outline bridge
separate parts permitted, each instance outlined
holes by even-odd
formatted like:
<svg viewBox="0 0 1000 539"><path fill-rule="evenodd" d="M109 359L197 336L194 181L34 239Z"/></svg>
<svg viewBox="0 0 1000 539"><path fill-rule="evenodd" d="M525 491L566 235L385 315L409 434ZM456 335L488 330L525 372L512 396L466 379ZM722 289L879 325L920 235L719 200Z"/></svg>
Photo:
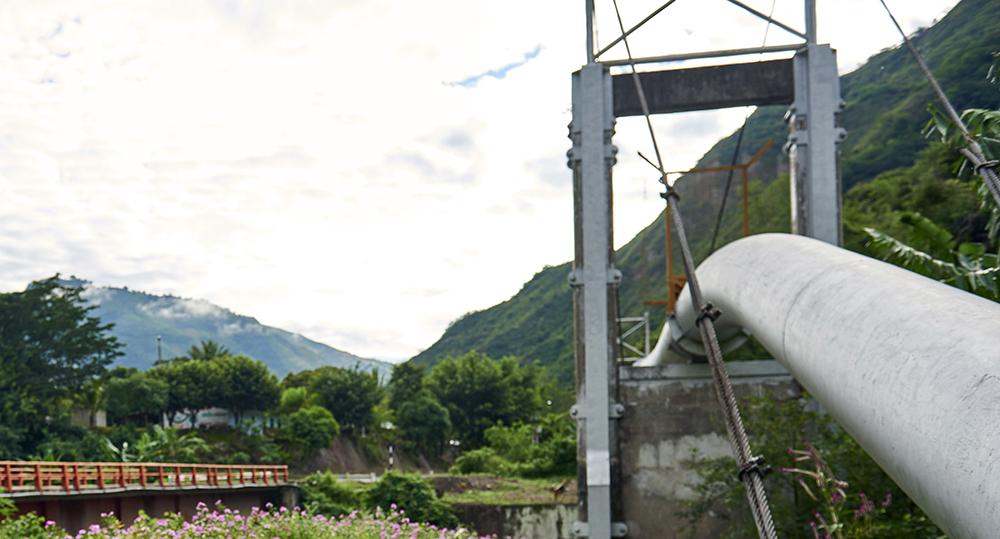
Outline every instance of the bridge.
<svg viewBox="0 0 1000 539"><path fill-rule="evenodd" d="M282 465L238 465L171 463L54 462L0 461L0 496L12 500L20 514L34 512L71 531L99 522L101 514L112 512L124 522L131 521L142 511L155 516L175 511L191 515L200 501L210 505L218 501L230 508L246 511L269 502L279 505L297 506L297 490L289 484L288 466Z"/></svg>
<svg viewBox="0 0 1000 539"><path fill-rule="evenodd" d="M842 232L838 145L847 134L840 124L841 102L836 54L830 45L818 43L815 0L804 0L804 29L776 20L738 0L718 0L749 13L801 40L794 44L634 58L626 38L675 2L670 0L626 31L616 2L603 3L618 15L617 38L597 49L593 0L586 0L586 63L572 75L572 117L568 166L573 171L575 258L568 282L573 289L577 403L579 516L573 531L576 537L680 537L681 524L674 515L685 479L692 478L679 455L693 448L711 456L735 455L761 537L775 537L760 473L750 454L735 399L755 387L776 394L794 394L801 384L938 526L952 537L995 537L1000 526L1000 431L996 428L1000 399L1000 305L840 247ZM787 105L792 234L755 235L723 247L696 269L687 245L679 199L665 173L650 114L774 104ZM652 352L632 365L618 365L617 298L624 276L615 266L612 236L612 172L618 156L613 140L616 118L642 115L646 120L656 159L647 159L663 182L667 223L673 223L688 281ZM751 63L638 72L635 65L792 52L792 57ZM752 333L777 361L722 363L721 353L739 345ZM969 136L964 153L1000 205L1000 181ZM966 129L917 52L904 40L959 131ZM721 409L727 423L726 433L707 426ZM608 60L607 53L621 43L628 57ZM717 536L719 529L705 529L702 536Z"/></svg>

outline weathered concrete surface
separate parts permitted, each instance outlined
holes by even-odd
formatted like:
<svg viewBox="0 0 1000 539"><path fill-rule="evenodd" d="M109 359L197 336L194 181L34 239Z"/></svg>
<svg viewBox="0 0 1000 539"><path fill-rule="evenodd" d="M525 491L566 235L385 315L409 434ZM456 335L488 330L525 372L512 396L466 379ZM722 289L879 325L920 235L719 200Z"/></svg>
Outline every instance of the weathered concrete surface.
<svg viewBox="0 0 1000 539"><path fill-rule="evenodd" d="M577 517L577 506L573 504L553 504L496 506L476 504L455 504L454 508L460 520L479 534L500 537L522 538L527 539L532 538L573 539L572 526Z"/></svg>
<svg viewBox="0 0 1000 539"><path fill-rule="evenodd" d="M793 65L791 59L649 72L640 73L641 82L648 101L650 112L654 114L713 109L752 105L791 104L795 94ZM642 114L631 73L612 76L614 113L616 117L633 116Z"/></svg>
<svg viewBox="0 0 1000 539"><path fill-rule="evenodd" d="M708 366L704 364L670 364L654 367L622 367L620 372L621 402L627 407L619 429L622 452L622 504L630 538L718 537L726 522L702 522L693 530L679 513L694 496L691 486L699 479L690 466L694 450L701 459L732 455L716 399ZM738 399L767 393L783 399L798 395L798 386L784 368L774 361L729 362L728 368Z"/></svg>

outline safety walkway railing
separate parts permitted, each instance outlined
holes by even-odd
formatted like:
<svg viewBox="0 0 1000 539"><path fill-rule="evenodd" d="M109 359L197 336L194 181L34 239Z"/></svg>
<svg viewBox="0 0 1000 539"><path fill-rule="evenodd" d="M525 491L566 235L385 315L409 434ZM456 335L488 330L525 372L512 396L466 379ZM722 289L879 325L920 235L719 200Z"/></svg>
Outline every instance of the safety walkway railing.
<svg viewBox="0 0 1000 539"><path fill-rule="evenodd" d="M289 475L287 465L238 465L159 463L67 462L0 461L0 496L36 493L69 494L99 493L105 491L140 490L178 490L208 488L234 488L276 486L288 483Z"/></svg>

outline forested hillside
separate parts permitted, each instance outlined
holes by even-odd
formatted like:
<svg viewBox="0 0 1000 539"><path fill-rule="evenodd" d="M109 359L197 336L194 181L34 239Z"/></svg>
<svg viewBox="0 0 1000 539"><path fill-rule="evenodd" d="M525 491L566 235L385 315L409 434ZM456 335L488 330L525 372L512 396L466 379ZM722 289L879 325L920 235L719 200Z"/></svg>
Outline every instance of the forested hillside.
<svg viewBox="0 0 1000 539"><path fill-rule="evenodd" d="M898 47L880 52L855 71L842 76L842 92L846 105L842 120L849 134L842 146L842 170L845 193L845 245L851 249L864 250L863 226L897 227L897 212L908 210L932 215L959 239L970 239L982 217L977 210L974 184L952 179L951 156L929 146L921 130L930 118L928 108L933 94L905 49ZM417 363L433 364L442 358L474 349L496 357L512 354L526 361L539 361L566 382L572 377L572 302L566 278L571 265L567 263L541 270L511 299L493 307L464 316L451 325L438 342L414 358ZM912 37L958 109L1000 107L1000 92L985 79L994 54L1000 47L1000 0L963 0L940 22ZM750 214L752 232L789 231L787 171L787 158L779 151L788 131L782 120L785 107L764 107L754 112L744 135L741 162L771 138L777 144L752 171ZM664 297L664 235L662 214L616 253L616 265L625 273L619 301L622 315L640 315L646 308L642 300ZM709 244L725 181L723 176L682 177L678 183L696 257L702 260L709 252ZM732 189L718 243L730 242L738 236L738 189ZM699 162L699 167L730 162L736 143L736 133L715 144ZM650 309L656 324L663 321L662 308ZM669 152L669 139L662 141Z"/></svg>
<svg viewBox="0 0 1000 539"><path fill-rule="evenodd" d="M123 355L115 361L117 365L142 369L148 369L157 360L157 336L160 340L162 358L181 356L192 346L206 340L220 343L236 354L243 354L263 361L278 377L290 373L327 366L350 368L357 365L364 371L375 370L388 374L390 367L386 362L360 357L294 333L262 324L255 318L238 314L203 300L155 295L125 288L97 287L84 280L72 279L62 281L69 285L87 287L84 295L95 308L95 313L103 322L114 324L110 332L123 346Z"/></svg>

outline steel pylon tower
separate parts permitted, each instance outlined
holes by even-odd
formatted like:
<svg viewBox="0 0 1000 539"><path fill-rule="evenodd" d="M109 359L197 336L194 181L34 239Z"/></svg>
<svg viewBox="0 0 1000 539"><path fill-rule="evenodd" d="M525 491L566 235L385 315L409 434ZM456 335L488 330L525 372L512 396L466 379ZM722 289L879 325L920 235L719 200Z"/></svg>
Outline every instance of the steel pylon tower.
<svg viewBox="0 0 1000 539"><path fill-rule="evenodd" d="M617 398L617 295L622 276L614 264L612 221L612 172L617 152L612 144L616 117L641 114L630 75L612 75L610 68L627 64L628 60L605 60L601 59L622 37L596 51L594 40L594 0L586 0L586 64L572 75L572 117L568 165L573 170L575 257L569 280L573 288L577 402L571 412L578 422L578 484L581 510L573 532L580 537L602 538L632 536L621 507L617 419L628 410ZM791 162L792 232L839 245L841 238L838 145L846 134L839 124L841 103L835 51L828 45L817 43L815 0L804 0L805 31L800 31L737 0L720 0L742 9L801 39L795 44L697 52L633 59L639 64L786 52L794 52L794 58L740 64L646 72L640 73L652 114L753 105L789 104L786 120L790 133L785 147ZM626 32L626 36L639 29L643 24L675 2L669 1Z"/></svg>

